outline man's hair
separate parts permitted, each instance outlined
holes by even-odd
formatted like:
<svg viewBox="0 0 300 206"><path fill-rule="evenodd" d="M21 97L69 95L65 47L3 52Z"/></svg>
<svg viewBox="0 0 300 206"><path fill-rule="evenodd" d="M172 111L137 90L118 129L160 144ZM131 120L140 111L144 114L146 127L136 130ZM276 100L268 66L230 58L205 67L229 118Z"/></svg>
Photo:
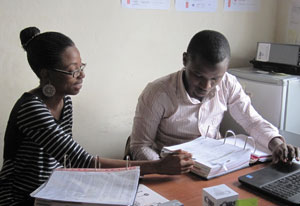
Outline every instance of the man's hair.
<svg viewBox="0 0 300 206"><path fill-rule="evenodd" d="M203 30L194 35L191 40L188 46L187 51L188 55L192 56L192 60L195 56L200 56L209 63L212 64L216 64L222 61L227 58L230 58L230 47L228 41L224 35L216 31L208 30Z"/></svg>

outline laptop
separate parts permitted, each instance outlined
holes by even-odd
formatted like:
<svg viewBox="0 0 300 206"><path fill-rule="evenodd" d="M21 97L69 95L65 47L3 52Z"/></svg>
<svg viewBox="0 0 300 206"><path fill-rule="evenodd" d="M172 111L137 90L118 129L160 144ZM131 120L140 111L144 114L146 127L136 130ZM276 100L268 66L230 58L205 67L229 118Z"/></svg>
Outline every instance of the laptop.
<svg viewBox="0 0 300 206"><path fill-rule="evenodd" d="M244 185L271 196L279 200L287 203L293 205L300 205L300 162L294 161L292 165L284 165L286 166L278 165L271 165L259 170L247 174L239 177L238 180ZM288 144L292 144L299 147L300 145L300 135L284 131L280 131L280 134L284 136Z"/></svg>

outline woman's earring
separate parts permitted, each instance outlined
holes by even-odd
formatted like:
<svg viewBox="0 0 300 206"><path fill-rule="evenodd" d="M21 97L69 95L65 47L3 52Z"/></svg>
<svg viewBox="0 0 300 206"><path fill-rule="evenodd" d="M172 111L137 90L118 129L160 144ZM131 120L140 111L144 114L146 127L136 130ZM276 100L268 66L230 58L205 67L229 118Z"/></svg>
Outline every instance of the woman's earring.
<svg viewBox="0 0 300 206"><path fill-rule="evenodd" d="M47 97L51 97L55 95L56 91L55 87L50 83L49 83L45 85L44 85L42 89L43 94Z"/></svg>

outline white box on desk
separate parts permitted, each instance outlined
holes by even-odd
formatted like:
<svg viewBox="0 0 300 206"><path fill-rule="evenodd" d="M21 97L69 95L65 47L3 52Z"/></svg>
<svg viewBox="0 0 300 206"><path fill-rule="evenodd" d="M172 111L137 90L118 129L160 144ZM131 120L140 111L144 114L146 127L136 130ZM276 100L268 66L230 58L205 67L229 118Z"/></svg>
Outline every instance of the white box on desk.
<svg viewBox="0 0 300 206"><path fill-rule="evenodd" d="M233 190L224 184L219 185L213 186L211 187L203 188L202 197L202 205L205 206L234 206L236 201L238 198L238 193L237 193Z"/></svg>

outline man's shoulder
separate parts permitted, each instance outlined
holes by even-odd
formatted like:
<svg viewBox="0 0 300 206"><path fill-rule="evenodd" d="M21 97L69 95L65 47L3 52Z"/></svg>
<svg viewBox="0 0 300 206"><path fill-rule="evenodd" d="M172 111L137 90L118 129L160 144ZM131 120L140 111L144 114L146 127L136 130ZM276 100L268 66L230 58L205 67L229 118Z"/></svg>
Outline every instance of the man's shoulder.
<svg viewBox="0 0 300 206"><path fill-rule="evenodd" d="M236 81L236 77L228 72L225 72L223 79L224 82L228 81L231 82Z"/></svg>
<svg viewBox="0 0 300 206"><path fill-rule="evenodd" d="M222 86L226 88L235 86L238 81L237 80L235 76L227 72L226 71L222 79L221 84Z"/></svg>
<svg viewBox="0 0 300 206"><path fill-rule="evenodd" d="M156 90L161 90L161 91L165 90L169 90L175 88L178 82L178 76L181 75L181 71L177 71L177 72L172 73L161 77L149 83L148 84L146 87L147 89Z"/></svg>
<svg viewBox="0 0 300 206"><path fill-rule="evenodd" d="M153 84L158 84L172 81L172 80L177 78L181 71L177 71L169 74L156 79L153 81L149 83Z"/></svg>
<svg viewBox="0 0 300 206"><path fill-rule="evenodd" d="M180 75L182 75L180 71L178 71L159 78L147 84L147 85L140 96L141 98L146 99L149 101L155 100L155 101L159 100L159 101L165 98L169 99L173 99L176 95L176 92L178 88L179 83L178 82L180 78Z"/></svg>

